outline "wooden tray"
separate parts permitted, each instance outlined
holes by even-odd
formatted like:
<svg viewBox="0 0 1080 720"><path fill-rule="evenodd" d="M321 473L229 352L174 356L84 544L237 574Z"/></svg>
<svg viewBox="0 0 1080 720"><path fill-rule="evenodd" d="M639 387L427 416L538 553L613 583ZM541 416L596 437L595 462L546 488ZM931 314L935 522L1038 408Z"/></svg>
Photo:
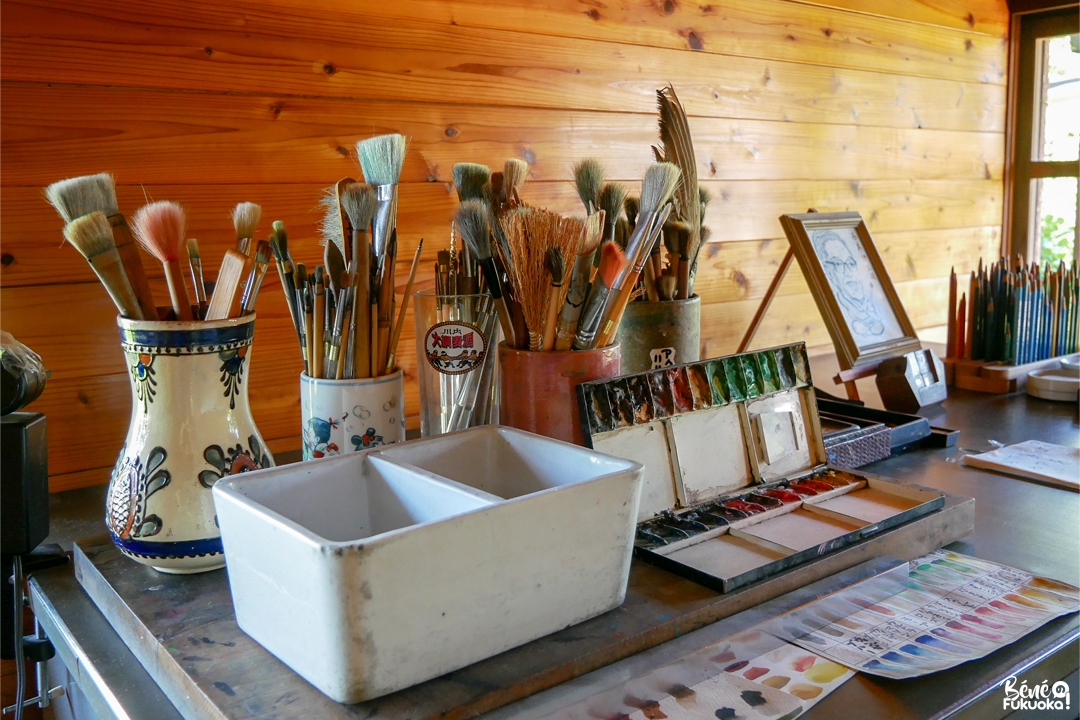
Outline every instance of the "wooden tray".
<svg viewBox="0 0 1080 720"><path fill-rule="evenodd" d="M974 530L974 499L946 494L943 509L725 595L634 559L625 603L618 609L463 669L379 699L356 705L340 705L321 693L237 628L225 570L187 576L166 576L121 556L105 535L75 542L76 576L86 592L184 717L219 719L273 717L277 720L304 719L470 717L489 711L645 650L875 557L890 555L906 561L966 536Z"/></svg>

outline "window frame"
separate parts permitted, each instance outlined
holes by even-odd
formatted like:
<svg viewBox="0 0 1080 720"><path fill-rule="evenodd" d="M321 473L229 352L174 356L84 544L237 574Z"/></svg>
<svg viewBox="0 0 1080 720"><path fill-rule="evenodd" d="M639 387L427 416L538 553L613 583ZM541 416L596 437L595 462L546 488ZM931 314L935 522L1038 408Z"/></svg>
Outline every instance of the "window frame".
<svg viewBox="0 0 1080 720"><path fill-rule="evenodd" d="M1044 107L1045 89L1037 78L1043 77L1047 60L1041 38L1077 33L1079 3L1046 9L1013 13L1011 17L1008 91L1008 108L1006 142L1005 195L1003 206L1003 250L1012 256L1019 254L1030 260L1041 259L1040 221L1035 187L1038 180L1056 177L1080 177L1080 161L1052 161L1034 160L1035 148L1042 148L1042 112ZM1074 241L1073 264L1080 264L1080 218L1078 216Z"/></svg>

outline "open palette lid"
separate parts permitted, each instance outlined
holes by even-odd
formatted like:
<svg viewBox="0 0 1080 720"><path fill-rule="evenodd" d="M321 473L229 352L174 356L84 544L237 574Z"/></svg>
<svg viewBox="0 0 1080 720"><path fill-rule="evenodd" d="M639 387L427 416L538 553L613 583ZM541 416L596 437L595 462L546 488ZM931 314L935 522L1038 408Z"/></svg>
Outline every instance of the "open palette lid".
<svg viewBox="0 0 1080 720"><path fill-rule="evenodd" d="M748 486L812 473L827 462L811 376L803 342L774 348L663 368L643 373L584 383L577 388L586 445L599 451L640 462L645 468L638 522L645 521L663 512L692 506Z"/></svg>

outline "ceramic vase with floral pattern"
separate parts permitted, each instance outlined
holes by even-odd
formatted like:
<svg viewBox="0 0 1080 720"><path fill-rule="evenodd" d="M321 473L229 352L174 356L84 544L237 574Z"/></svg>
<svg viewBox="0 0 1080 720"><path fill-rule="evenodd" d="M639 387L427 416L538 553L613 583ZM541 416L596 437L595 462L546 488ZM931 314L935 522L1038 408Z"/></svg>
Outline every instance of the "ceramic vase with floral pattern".
<svg viewBox="0 0 1080 720"><path fill-rule="evenodd" d="M132 391L133 408L126 440L111 476L106 504L106 522L115 545L127 556L167 573L195 573L223 567L225 563L211 490L216 480L236 473L273 466L273 461L253 420L248 403L248 383L255 314L240 318L208 322L164 322L117 319Z"/></svg>

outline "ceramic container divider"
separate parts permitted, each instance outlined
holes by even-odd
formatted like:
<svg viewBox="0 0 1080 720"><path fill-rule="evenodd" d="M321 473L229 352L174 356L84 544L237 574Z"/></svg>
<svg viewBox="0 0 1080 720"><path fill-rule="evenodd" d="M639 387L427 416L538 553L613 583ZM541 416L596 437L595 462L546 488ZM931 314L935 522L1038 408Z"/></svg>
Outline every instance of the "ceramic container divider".
<svg viewBox="0 0 1080 720"><path fill-rule="evenodd" d="M399 369L391 374L373 378L335 380L308 377L304 372L300 375L301 391L302 448L304 460L336 455L404 441L406 436L403 370Z"/></svg>
<svg viewBox="0 0 1080 720"><path fill-rule="evenodd" d="M688 299L656 302L638 300L627 303L616 338L621 348L623 374L636 373L700 360L700 321L701 297L696 295Z"/></svg>
<svg viewBox="0 0 1080 720"><path fill-rule="evenodd" d="M625 598L641 482L641 465L516 430L486 426L380 449L283 467L217 484L214 494L229 562L229 579L238 626L303 677L338 702L356 702L378 697L460 668L613 609Z"/></svg>
<svg viewBox="0 0 1080 720"><path fill-rule="evenodd" d="M107 496L106 523L114 543L125 555L167 573L195 573L222 567L225 563L211 489L220 479L275 465L253 420L248 403L249 369L256 316L252 314L240 318L209 322L145 321L117 318L132 392L133 407L126 439L111 475Z"/></svg>

